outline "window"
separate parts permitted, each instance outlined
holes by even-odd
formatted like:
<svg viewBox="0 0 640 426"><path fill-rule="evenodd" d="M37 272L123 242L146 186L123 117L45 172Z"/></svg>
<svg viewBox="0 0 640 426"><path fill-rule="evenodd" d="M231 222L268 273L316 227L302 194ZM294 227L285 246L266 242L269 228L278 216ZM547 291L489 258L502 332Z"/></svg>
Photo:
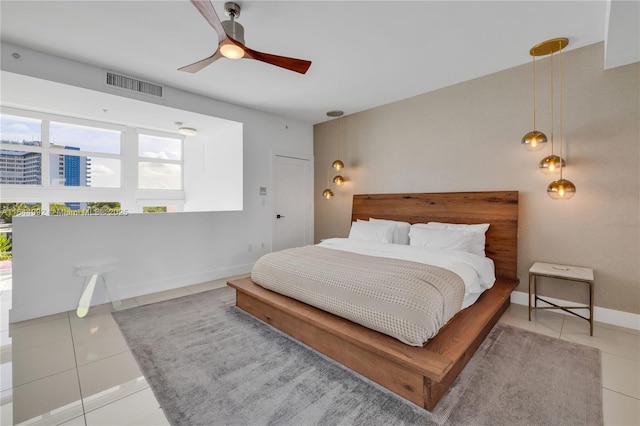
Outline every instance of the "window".
<svg viewBox="0 0 640 426"><path fill-rule="evenodd" d="M122 209L120 202L55 202L49 204L49 214L53 216L72 216L85 215L83 216L98 215L102 216L113 215L126 215L129 213Z"/></svg>
<svg viewBox="0 0 640 426"><path fill-rule="evenodd" d="M41 129L42 121L38 119L2 114L0 117L0 143L7 144L29 146L41 146Z"/></svg>
<svg viewBox="0 0 640 426"><path fill-rule="evenodd" d="M41 134L42 120L2 114L0 118L0 142L4 148L0 150L0 184L21 185L41 185L41 173L42 155L40 151L41 144Z"/></svg>
<svg viewBox="0 0 640 426"><path fill-rule="evenodd" d="M243 198L242 147L242 123L211 117L205 118L207 132L194 137L185 145L183 136L174 133L19 109L0 106L0 189L4 202L18 202L32 200L42 207L39 214L65 213L67 208L82 215L90 203L118 202L122 210L131 213L147 212L220 211L241 210ZM190 193L189 201L184 195L187 185Z"/></svg>
<svg viewBox="0 0 640 426"><path fill-rule="evenodd" d="M80 125L51 121L49 129L50 134L51 146L88 152L96 153L117 154L121 154L121 136L119 131Z"/></svg>
<svg viewBox="0 0 640 426"><path fill-rule="evenodd" d="M140 134L138 138L138 153L139 157L138 168L138 185L139 189L150 189L179 190L183 188L182 180L182 139L155 136L147 134Z"/></svg>
<svg viewBox="0 0 640 426"><path fill-rule="evenodd" d="M178 206L173 206L167 205L169 206L144 206L143 209L143 213L159 213L176 212L180 211L180 210Z"/></svg>
<svg viewBox="0 0 640 426"><path fill-rule="evenodd" d="M32 216L39 215L43 214L41 204L39 203L18 202L14 203L0 203L0 223L11 224L14 216Z"/></svg>
<svg viewBox="0 0 640 426"><path fill-rule="evenodd" d="M50 173L50 186L73 186L103 188L121 188L121 131L55 121L51 121L49 126L50 142L49 146L51 151L50 164L58 164L58 171ZM67 153L69 151L77 151L78 155Z"/></svg>

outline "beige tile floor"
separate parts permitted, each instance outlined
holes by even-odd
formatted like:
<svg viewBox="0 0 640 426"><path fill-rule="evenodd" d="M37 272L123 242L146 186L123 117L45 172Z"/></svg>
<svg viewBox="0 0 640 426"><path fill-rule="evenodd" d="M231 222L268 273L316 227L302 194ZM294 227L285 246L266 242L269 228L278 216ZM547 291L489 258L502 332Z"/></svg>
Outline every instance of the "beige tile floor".
<svg viewBox="0 0 640 426"><path fill-rule="evenodd" d="M93 425L162 425L168 423L153 394L137 365L110 313L111 305L94 306L85 319L78 319L73 312L65 313L9 325L6 317L11 290L4 279L2 290L1 355L0 424ZM588 322L579 319L549 311L534 312L535 320L529 323L525 306L511 305L500 321L512 325L558 338L600 348L602 355L604 420L606 425L640 425L640 332L604 324L595 324L593 338L588 335ZM195 293L223 286L227 280L220 280L127 300L127 306L135 306Z"/></svg>

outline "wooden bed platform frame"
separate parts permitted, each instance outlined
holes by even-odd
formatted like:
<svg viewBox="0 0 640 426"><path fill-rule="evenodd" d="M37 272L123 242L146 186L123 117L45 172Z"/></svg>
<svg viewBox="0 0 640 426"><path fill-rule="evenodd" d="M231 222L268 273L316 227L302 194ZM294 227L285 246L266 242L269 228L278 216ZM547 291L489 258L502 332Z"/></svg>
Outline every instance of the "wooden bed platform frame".
<svg viewBox="0 0 640 426"><path fill-rule="evenodd" d="M433 409L466 364L510 303L510 295L517 284L517 241L518 191L437 193L353 195L352 220L373 218L397 220L413 223L424 223L430 221L454 223L491 223L486 235L486 253L495 263L497 280L492 288L484 292L475 304L459 312L430 340L422 347L409 346L393 338L261 287L253 283L249 277L228 282L236 291L238 307L406 399L428 410Z"/></svg>

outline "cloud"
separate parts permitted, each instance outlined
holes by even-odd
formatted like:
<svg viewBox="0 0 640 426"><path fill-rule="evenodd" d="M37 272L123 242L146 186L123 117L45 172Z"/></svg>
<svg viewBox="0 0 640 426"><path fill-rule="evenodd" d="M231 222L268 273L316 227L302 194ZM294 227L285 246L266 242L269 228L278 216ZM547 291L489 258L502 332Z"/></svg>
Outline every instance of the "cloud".
<svg viewBox="0 0 640 426"><path fill-rule="evenodd" d="M143 152L141 155L142 157L158 159L169 159L171 158L166 152L162 151L158 152Z"/></svg>
<svg viewBox="0 0 640 426"><path fill-rule="evenodd" d="M141 162L139 165L139 187L142 189L181 189L182 185L181 180L181 169L179 165L150 162Z"/></svg>
<svg viewBox="0 0 640 426"><path fill-rule="evenodd" d="M99 176L104 176L115 175L115 171L107 166L103 164L92 164L91 167L91 175L94 176L98 175Z"/></svg>
<svg viewBox="0 0 640 426"><path fill-rule="evenodd" d="M22 123L14 123L8 126L8 130L15 133L25 133L30 132L29 128L26 124Z"/></svg>

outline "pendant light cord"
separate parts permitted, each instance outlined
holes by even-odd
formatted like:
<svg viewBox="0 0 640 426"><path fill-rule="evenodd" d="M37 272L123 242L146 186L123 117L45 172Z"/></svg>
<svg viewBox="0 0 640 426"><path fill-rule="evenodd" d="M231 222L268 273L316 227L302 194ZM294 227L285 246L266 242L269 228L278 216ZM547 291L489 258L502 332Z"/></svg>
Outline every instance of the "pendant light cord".
<svg viewBox="0 0 640 426"><path fill-rule="evenodd" d="M563 71L562 66L562 46L560 41L559 44L559 80L560 102L559 107L560 111L559 114L560 118L559 127L560 136L559 134L560 144L560 180L562 180L562 171L563 139L563 101L562 72Z"/></svg>
<svg viewBox="0 0 640 426"><path fill-rule="evenodd" d="M533 61L533 68L532 66L533 72L533 82L532 86L533 90L533 130L536 130L536 80L535 75L536 77L535 62L535 55L532 55Z"/></svg>
<svg viewBox="0 0 640 426"><path fill-rule="evenodd" d="M551 83L550 86L551 94L550 92L551 102L551 131L550 135L551 143L551 154L553 157L554 151L554 96L553 73L553 51L550 56L550 79Z"/></svg>
<svg viewBox="0 0 640 426"><path fill-rule="evenodd" d="M340 157L340 140L339 123L337 118L336 121L336 131L337 149L337 158L339 161Z"/></svg>

